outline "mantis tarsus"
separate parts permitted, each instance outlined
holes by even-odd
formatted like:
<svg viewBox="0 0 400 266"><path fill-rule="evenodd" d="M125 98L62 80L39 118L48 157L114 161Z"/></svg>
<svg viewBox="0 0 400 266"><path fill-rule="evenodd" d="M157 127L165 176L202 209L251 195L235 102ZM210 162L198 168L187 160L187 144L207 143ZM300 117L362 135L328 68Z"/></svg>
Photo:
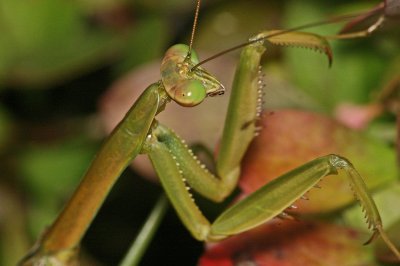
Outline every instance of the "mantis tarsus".
<svg viewBox="0 0 400 266"><path fill-rule="evenodd" d="M236 186L240 171L240 162L249 144L257 133L257 120L262 110L261 97L263 86L259 68L260 60L266 49L265 44L289 46L302 46L324 52L331 59L331 50L325 38L314 34L294 31L311 25L289 30L262 32L243 44L228 50L229 51L244 46L236 73L222 139L216 163L216 175L211 174L197 159L184 142L170 129L158 122L155 118L172 100L181 105L189 107L199 104L207 97L223 94L225 87L202 67L196 54L192 49L193 36L200 4L198 0L193 31L190 45L178 44L171 47L166 53L161 66L161 80L150 85L143 93L103 145L73 196L52 226L43 235L31 253L23 260L22 265L77 265L77 251L80 241L113 185L127 165L140 153L148 154L166 192L178 215L193 237L202 241L217 241L255 227L281 214L323 178L328 175L334 175L341 171L346 172L350 183L365 212L367 221L374 234L367 243L380 235L400 260L400 254L383 231L379 213L360 175L348 160L340 156L332 154L315 159L283 175L225 211L212 224L205 218L195 203L188 189L190 187L206 198L218 202L224 200ZM356 33L346 34L345 38L360 37ZM382 23L378 21L372 32Z"/></svg>

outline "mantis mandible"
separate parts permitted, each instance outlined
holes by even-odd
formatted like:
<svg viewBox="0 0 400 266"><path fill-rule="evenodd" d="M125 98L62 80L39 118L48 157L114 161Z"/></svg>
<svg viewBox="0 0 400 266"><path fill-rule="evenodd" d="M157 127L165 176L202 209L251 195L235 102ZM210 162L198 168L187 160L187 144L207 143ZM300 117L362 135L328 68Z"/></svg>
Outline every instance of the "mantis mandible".
<svg viewBox="0 0 400 266"><path fill-rule="evenodd" d="M224 52L243 47L234 80L222 138L216 162L216 174L211 174L186 145L173 131L156 120L156 115L164 110L165 106L172 101L187 107L198 105L207 97L223 94L225 89L217 79L200 65L207 61L199 62L197 55L191 48L200 4L198 0L190 45L178 44L168 49L161 65L161 80L148 86L123 119L107 139L95 158L74 194L56 220L37 243L30 254L22 261L21 265L76 265L79 243L112 187L122 172L139 153L148 155L157 173L169 199L185 227L189 230L193 237L201 241L217 241L248 230L285 213L285 210L312 188L324 177L343 171L347 174L348 180L365 212L367 222L373 233L367 244L379 235L400 260L400 254L384 232L380 216L375 204L362 178L348 160L338 155L331 154L313 160L285 174L264 186L253 194L224 211L214 222L208 221L198 208L189 191L190 187L206 198L216 202L221 202L235 189L240 173L240 163L250 143L257 133L258 129L256 123L262 111L262 102L261 98L263 83L260 74L260 60L266 49L266 44L289 46L302 46L324 52L331 59L331 50L325 38L314 34L294 31L311 25L289 30L261 32L247 42Z"/></svg>

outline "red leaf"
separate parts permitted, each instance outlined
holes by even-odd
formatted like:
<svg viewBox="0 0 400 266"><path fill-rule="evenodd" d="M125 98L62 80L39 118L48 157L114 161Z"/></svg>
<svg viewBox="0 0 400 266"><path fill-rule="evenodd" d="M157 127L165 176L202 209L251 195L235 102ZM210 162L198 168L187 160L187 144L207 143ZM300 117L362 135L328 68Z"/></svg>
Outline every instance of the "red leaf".
<svg viewBox="0 0 400 266"><path fill-rule="evenodd" d="M274 221L242 234L232 237L217 244L213 244L209 245L205 253L201 258L198 265L202 266L225 265L257 265L261 266L266 265L270 266L315 265L333 266L342 265L371 265L370 248L361 245L362 241L365 240L365 236L355 230L335 225L312 222L284 221L280 221L274 220Z"/></svg>

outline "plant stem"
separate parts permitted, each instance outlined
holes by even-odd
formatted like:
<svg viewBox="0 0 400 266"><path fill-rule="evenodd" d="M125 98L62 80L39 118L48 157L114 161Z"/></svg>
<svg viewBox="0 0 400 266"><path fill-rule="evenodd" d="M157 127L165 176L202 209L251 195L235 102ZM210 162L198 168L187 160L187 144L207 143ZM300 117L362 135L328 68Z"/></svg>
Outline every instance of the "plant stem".
<svg viewBox="0 0 400 266"><path fill-rule="evenodd" d="M130 248L125 257L120 264L120 266L133 266L138 264L143 256L152 239L160 224L166 212L168 205L168 200L163 193L159 198L154 207L140 231L136 238L133 242Z"/></svg>

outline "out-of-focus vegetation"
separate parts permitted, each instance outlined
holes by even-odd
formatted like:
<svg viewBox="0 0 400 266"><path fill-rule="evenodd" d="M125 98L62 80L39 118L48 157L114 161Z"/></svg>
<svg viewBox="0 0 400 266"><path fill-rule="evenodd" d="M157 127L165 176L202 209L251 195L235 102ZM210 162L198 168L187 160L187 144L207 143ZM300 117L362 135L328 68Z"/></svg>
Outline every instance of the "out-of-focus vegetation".
<svg viewBox="0 0 400 266"><path fill-rule="evenodd" d="M165 50L175 42L187 42L192 24L195 1L179 0L170 1L128 0L38 0L34 1L12 0L0 0L0 265L13 265L21 258L47 225L51 223L78 182L107 133L104 126L105 108L100 116L98 105L104 106L109 100L104 94L111 85L123 76L135 77L135 82L123 84L127 90L140 93L151 81L136 73L144 73L142 65L155 60L157 65ZM365 105L376 102L380 91L400 74L400 21L391 20L371 37L357 40L333 41L334 65L329 69L324 56L293 48L285 50L272 48L265 60L266 88L265 104L268 109L294 107L320 112L333 116L343 104ZM248 0L239 1L203 1L194 47L203 57L242 42L262 29L286 28L324 19L328 16L361 11L374 6L377 1L338 1L296 0L276 1ZM110 195L84 240L82 246L83 259L90 265L116 265L121 259L161 190L157 184L146 181L129 169L123 175ZM202 244L194 241L171 210L143 261L144 265L194 265L202 252ZM395 116L386 112L363 129L366 133L386 145L391 159L395 157ZM200 131L186 131L187 121L170 121L184 137L203 142L211 148L219 137L213 127L213 119L222 115L219 111L209 114L201 113L197 127L210 136L204 137ZM227 54L219 70L231 72L238 53ZM335 34L341 25L330 25L311 30L323 34ZM200 200L200 204L211 217L222 209ZM109 110L134 101L123 95L118 96L123 102L113 102ZM157 67L147 67L146 72L150 77L158 76ZM209 100L220 111L220 96ZM398 201L398 193L386 189L393 199ZM353 216L350 209L346 217L355 224ZM388 203L385 212L390 213L394 205ZM390 177L397 178L397 172L391 172ZM394 160L383 162L395 164ZM394 164L388 169L397 169Z"/></svg>

